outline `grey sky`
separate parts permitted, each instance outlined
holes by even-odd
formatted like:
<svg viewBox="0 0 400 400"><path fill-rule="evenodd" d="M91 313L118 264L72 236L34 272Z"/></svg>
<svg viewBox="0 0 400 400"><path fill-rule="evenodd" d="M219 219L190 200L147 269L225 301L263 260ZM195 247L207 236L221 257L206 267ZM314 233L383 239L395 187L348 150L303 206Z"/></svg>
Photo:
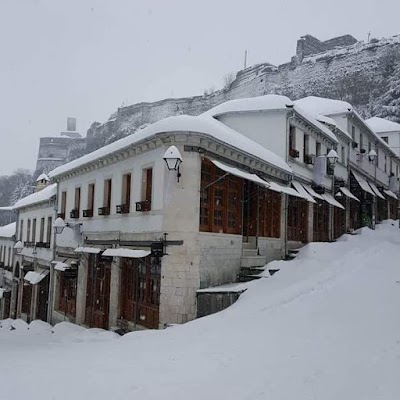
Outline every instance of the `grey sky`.
<svg viewBox="0 0 400 400"><path fill-rule="evenodd" d="M0 0L0 116L0 175L7 174L18 168L34 169L40 136L55 135L65 129L67 116L77 116L79 131L84 134L93 121L103 121L122 104L199 94L209 87L220 88L224 74L242 69L245 48L249 52L248 65L266 61L277 64L288 61L295 52L296 40L307 32L323 40L347 33L365 41L369 30L377 38L398 34L398 17L400 13L400 2L396 0L338 0L326 2L322 0L239 1L231 0L125 0L68 1Z"/></svg>

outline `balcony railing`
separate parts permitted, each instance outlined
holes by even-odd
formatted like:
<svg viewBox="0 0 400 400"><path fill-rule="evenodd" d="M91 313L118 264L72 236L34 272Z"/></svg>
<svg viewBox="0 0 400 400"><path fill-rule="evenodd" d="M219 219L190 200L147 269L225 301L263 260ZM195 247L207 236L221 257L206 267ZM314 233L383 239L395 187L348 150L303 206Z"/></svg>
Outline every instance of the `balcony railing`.
<svg viewBox="0 0 400 400"><path fill-rule="evenodd" d="M129 204L120 204L122 205L117 205L116 208L116 213L119 214L125 214L129 213Z"/></svg>
<svg viewBox="0 0 400 400"><path fill-rule="evenodd" d="M88 218L93 217L93 209L86 209L88 210L83 210L83 217Z"/></svg>
<svg viewBox="0 0 400 400"><path fill-rule="evenodd" d="M300 154L298 150L294 149L289 149L289 156L293 158L299 158Z"/></svg>
<svg viewBox="0 0 400 400"><path fill-rule="evenodd" d="M110 215L110 207L102 207L98 208L98 215L105 216Z"/></svg>
<svg viewBox="0 0 400 400"><path fill-rule="evenodd" d="M146 212L151 210L151 202L149 201L144 201L140 202L136 202L136 211L139 212Z"/></svg>
<svg viewBox="0 0 400 400"><path fill-rule="evenodd" d="M70 218L72 219L76 219L79 218L79 209L75 209L71 210L70 214Z"/></svg>

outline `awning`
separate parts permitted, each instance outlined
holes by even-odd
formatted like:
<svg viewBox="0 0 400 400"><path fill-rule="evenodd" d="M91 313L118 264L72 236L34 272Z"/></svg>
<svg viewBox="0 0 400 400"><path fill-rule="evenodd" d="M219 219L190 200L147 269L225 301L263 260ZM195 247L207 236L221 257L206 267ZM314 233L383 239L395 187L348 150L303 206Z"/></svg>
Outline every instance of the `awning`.
<svg viewBox="0 0 400 400"><path fill-rule="evenodd" d="M43 280L49 273L49 271L47 270L43 270L42 272L30 271L25 275L24 280L25 280L32 284L32 285L37 284Z"/></svg>
<svg viewBox="0 0 400 400"><path fill-rule="evenodd" d="M377 196L381 198L382 199L386 200L386 199L383 195L378 189L374 183L369 182L369 184L371 187L373 191L376 195Z"/></svg>
<svg viewBox="0 0 400 400"><path fill-rule="evenodd" d="M398 196L390 190L384 190L384 193L393 198L397 200L398 200Z"/></svg>
<svg viewBox="0 0 400 400"><path fill-rule="evenodd" d="M352 194L348 188L345 187L341 187L339 188L342 193L346 196L350 198L359 202L360 201L357 197Z"/></svg>
<svg viewBox="0 0 400 400"><path fill-rule="evenodd" d="M319 200L324 200L324 198L319 194L314 191L310 185L305 184L303 185L307 192L314 198L321 199Z"/></svg>
<svg viewBox="0 0 400 400"><path fill-rule="evenodd" d="M77 261L72 259L65 259L61 260L54 260L53 259L52 264L56 264L54 265L54 269L59 271L63 272L68 269L72 268L74 266L73 264L77 265Z"/></svg>
<svg viewBox="0 0 400 400"><path fill-rule="evenodd" d="M268 189L274 191L281 193L284 193L293 196L297 197L307 200L309 199L302 195L294 189L293 188L281 185L274 182L269 181L268 184L269 184Z"/></svg>
<svg viewBox="0 0 400 400"><path fill-rule="evenodd" d="M366 179L365 179L353 171L352 172L352 173L355 178L362 189L366 192L372 195L372 196L376 196L374 192L369 185Z"/></svg>
<svg viewBox="0 0 400 400"><path fill-rule="evenodd" d="M292 184L297 191L298 192L305 197L306 197L309 202L316 203L316 202L313 198L306 190L301 183L296 181L292 181Z"/></svg>
<svg viewBox="0 0 400 400"><path fill-rule="evenodd" d="M102 256L116 257L135 258L141 258L149 256L152 252L145 250L138 250L123 248L117 248L113 249L107 249L103 252Z"/></svg>
<svg viewBox="0 0 400 400"><path fill-rule="evenodd" d="M215 166L224 171L228 173L244 179L252 181L260 185L267 186L268 186L268 183L256 175L238 169L234 167L229 166L225 164L215 160L211 160L211 161Z"/></svg>
<svg viewBox="0 0 400 400"><path fill-rule="evenodd" d="M328 193L324 193L326 194L322 194L323 199L329 203L330 204L338 208L345 209L345 207L336 200L335 200L333 196Z"/></svg>
<svg viewBox="0 0 400 400"><path fill-rule="evenodd" d="M9 292L12 290L8 288L0 288L0 299L3 298L4 294L4 293Z"/></svg>
<svg viewBox="0 0 400 400"><path fill-rule="evenodd" d="M79 247L75 249L74 252L79 253L97 254L101 252L102 250L100 248L90 247Z"/></svg>

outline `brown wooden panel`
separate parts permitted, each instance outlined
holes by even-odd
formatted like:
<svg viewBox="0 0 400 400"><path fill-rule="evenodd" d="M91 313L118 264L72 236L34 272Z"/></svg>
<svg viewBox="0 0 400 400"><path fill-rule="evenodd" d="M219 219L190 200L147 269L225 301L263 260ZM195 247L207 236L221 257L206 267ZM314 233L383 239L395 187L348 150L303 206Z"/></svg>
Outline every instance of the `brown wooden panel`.
<svg viewBox="0 0 400 400"><path fill-rule="evenodd" d="M308 216L308 203L306 200L293 196L289 196L288 207L288 240L296 241L307 242Z"/></svg>
<svg viewBox="0 0 400 400"><path fill-rule="evenodd" d="M42 281L38 283L37 288L37 300L36 315L36 319L39 319L43 321L47 321L48 302L49 286L49 275L47 275Z"/></svg>
<svg viewBox="0 0 400 400"><path fill-rule="evenodd" d="M318 242L325 242L329 241L329 206L327 202L321 200L317 200L317 202L314 206L313 230L313 241Z"/></svg>

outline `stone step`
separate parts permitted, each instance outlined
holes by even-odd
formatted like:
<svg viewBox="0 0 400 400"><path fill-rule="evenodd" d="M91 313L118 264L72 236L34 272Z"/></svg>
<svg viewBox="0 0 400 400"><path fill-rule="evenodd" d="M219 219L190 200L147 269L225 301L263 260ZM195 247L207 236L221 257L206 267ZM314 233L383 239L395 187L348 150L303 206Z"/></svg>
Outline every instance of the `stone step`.
<svg viewBox="0 0 400 400"><path fill-rule="evenodd" d="M242 256L240 266L244 268L257 267L261 267L265 265L266 263L266 258L263 256Z"/></svg>
<svg viewBox="0 0 400 400"><path fill-rule="evenodd" d="M246 257L251 256L258 256L258 250L256 249L255 249L246 248L242 249L242 256Z"/></svg>
<svg viewBox="0 0 400 400"><path fill-rule="evenodd" d="M241 282L249 282L255 280L257 280L263 278L262 276L252 275L239 275L238 277L238 281Z"/></svg>
<svg viewBox="0 0 400 400"><path fill-rule="evenodd" d="M252 249L252 250L256 249L256 245L255 241L251 241L249 242L243 242L242 245L242 249Z"/></svg>

